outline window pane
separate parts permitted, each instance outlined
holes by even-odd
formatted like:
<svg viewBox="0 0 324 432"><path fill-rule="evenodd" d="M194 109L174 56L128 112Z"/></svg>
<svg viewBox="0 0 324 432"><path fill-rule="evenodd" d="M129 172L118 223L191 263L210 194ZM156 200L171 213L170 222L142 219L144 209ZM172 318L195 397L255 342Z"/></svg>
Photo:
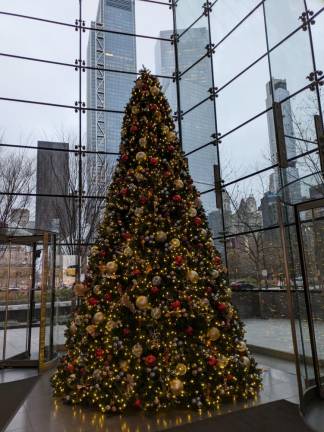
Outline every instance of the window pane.
<svg viewBox="0 0 324 432"><path fill-rule="evenodd" d="M190 173L198 190L201 192L214 188L215 183L214 180L214 164L217 164L217 158L216 149L213 145L209 145L209 146L194 153L188 156L188 158Z"/></svg>
<svg viewBox="0 0 324 432"><path fill-rule="evenodd" d="M209 43L208 21L204 15L193 27L192 27L182 35L180 37L178 45L179 67L179 72L184 73L187 68L191 66L197 61L204 55L206 54L206 47ZM179 34L181 32L178 30Z"/></svg>
<svg viewBox="0 0 324 432"><path fill-rule="evenodd" d="M176 12L177 16L177 31L179 35L182 31L188 28L198 17L202 15L203 11L203 4L206 3L202 0L179 0L177 4Z"/></svg>

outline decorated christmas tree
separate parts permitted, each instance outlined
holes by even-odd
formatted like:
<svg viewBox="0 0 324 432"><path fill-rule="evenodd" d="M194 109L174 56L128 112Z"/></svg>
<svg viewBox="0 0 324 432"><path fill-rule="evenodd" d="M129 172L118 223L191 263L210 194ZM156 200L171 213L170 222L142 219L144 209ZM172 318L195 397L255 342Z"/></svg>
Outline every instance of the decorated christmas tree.
<svg viewBox="0 0 324 432"><path fill-rule="evenodd" d="M215 248L200 199L189 173L187 163L178 141L169 105L158 81L146 69L136 81L123 121L120 156L108 194L104 218L98 230L96 245L92 247L85 282L76 284L75 290L81 301L70 322L66 334L66 351L52 380L55 394L74 404L85 403L105 412L121 412L130 407L147 410L155 410L172 406L198 408L218 406L221 401L255 396L261 385L260 372L245 343L243 326L231 301L231 291L226 285L226 271Z"/></svg>

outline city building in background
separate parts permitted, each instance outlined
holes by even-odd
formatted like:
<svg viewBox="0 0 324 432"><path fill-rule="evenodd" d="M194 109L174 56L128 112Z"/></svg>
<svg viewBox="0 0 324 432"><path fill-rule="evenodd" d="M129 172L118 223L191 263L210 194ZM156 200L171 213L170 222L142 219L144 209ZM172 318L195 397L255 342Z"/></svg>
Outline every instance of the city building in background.
<svg viewBox="0 0 324 432"><path fill-rule="evenodd" d="M87 52L87 65L94 69L87 69L87 107L98 109L118 111L122 112L129 98L136 75L123 73L103 71L102 68L124 72L137 72L136 51L136 37L113 33L108 31L115 31L135 34L135 0L100 0L98 6L96 22L91 22L92 31L90 31ZM87 150L95 152L119 152L120 134L123 114L114 112L87 110ZM109 181L106 174L107 166L111 167L117 157L111 155L96 154L87 156L87 176L97 183L100 190L103 183L105 187Z"/></svg>
<svg viewBox="0 0 324 432"><path fill-rule="evenodd" d="M65 198L69 192L70 173L69 164L69 144L60 142L38 141L37 158L36 187L36 214L35 229L47 230L59 233L63 236L65 241L68 241L68 234L71 230L71 223L76 226L76 221L71 221L69 213L69 199ZM41 195L54 195L52 196L43 196Z"/></svg>

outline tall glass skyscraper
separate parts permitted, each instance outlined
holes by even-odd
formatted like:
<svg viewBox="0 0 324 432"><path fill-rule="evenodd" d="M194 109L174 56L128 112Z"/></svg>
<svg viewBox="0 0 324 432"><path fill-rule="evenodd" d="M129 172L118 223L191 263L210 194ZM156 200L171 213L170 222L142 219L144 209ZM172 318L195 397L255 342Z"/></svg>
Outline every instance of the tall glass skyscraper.
<svg viewBox="0 0 324 432"><path fill-rule="evenodd" d="M87 65L97 69L87 69L87 107L99 109L122 111L129 99L131 90L135 79L135 75L122 72L136 72L137 68L136 59L136 37L112 33L105 30L135 34L135 0L99 0L96 22L91 22L92 31L90 33L87 51ZM94 151L119 152L120 136L123 113L92 111L87 111L87 149ZM114 156L100 155L88 156L87 170L89 175L99 183L107 183L106 173L110 171L115 160ZM104 71L100 69L109 69L117 72Z"/></svg>

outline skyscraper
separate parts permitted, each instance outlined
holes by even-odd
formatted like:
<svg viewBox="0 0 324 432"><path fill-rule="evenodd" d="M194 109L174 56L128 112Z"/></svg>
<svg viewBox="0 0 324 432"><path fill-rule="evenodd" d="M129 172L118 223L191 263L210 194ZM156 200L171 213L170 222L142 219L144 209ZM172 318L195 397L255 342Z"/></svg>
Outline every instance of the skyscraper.
<svg viewBox="0 0 324 432"><path fill-rule="evenodd" d="M286 187L286 194L292 202L297 203L301 198L301 187L298 181L299 177L299 173L295 161L290 161L288 168L282 170L282 176L280 177L279 169L275 169L274 178L270 178L270 182L277 193L282 187ZM287 158L288 159L294 158L297 154L297 142L294 138L295 135L291 104L290 99L288 99L281 104L283 116L283 120ZM284 79L273 79L273 98L272 100L271 82L266 83L266 94L267 92L266 105L267 108L272 107L273 99L277 102L280 102L288 98L290 94L287 87L287 81ZM271 163L273 164L277 163L277 146L274 119L272 109L267 114L268 131L269 137Z"/></svg>
<svg viewBox="0 0 324 432"><path fill-rule="evenodd" d="M87 107L108 110L123 111L128 100L136 77L132 74L127 74L122 72L137 72L136 55L136 37L107 32L107 30L135 34L135 0L99 0L96 22L92 22L87 51L87 65L97 69L87 69ZM120 135L123 113L92 111L87 111L87 149L93 151L119 152ZM114 156L88 155L87 165L88 177L98 182L107 182L106 173L108 163L110 168L116 159ZM120 73L101 70L106 69L121 71Z"/></svg>
<svg viewBox="0 0 324 432"><path fill-rule="evenodd" d="M212 140L211 134L215 132L213 104L209 99L183 117L182 128L183 150L188 152ZM210 95L209 90L212 86L212 80L211 63L209 57L199 62L182 76L180 81L181 103L181 108L184 113L205 99ZM181 36L178 46L178 53L179 71L183 72L199 60L205 53L205 48L209 41L209 36L207 27L192 28ZM213 165L217 163L215 147L209 146L204 149L195 153L188 157L190 173L198 189L202 192L214 187ZM173 45L158 41L156 48L156 69L162 74L171 76L174 71L174 50ZM176 101L176 87L172 80L163 79L162 82L166 95L173 110L177 110ZM215 209L215 193L204 194L203 201L207 213ZM160 38L170 38L171 30L160 31ZM177 30L180 35L182 30Z"/></svg>

